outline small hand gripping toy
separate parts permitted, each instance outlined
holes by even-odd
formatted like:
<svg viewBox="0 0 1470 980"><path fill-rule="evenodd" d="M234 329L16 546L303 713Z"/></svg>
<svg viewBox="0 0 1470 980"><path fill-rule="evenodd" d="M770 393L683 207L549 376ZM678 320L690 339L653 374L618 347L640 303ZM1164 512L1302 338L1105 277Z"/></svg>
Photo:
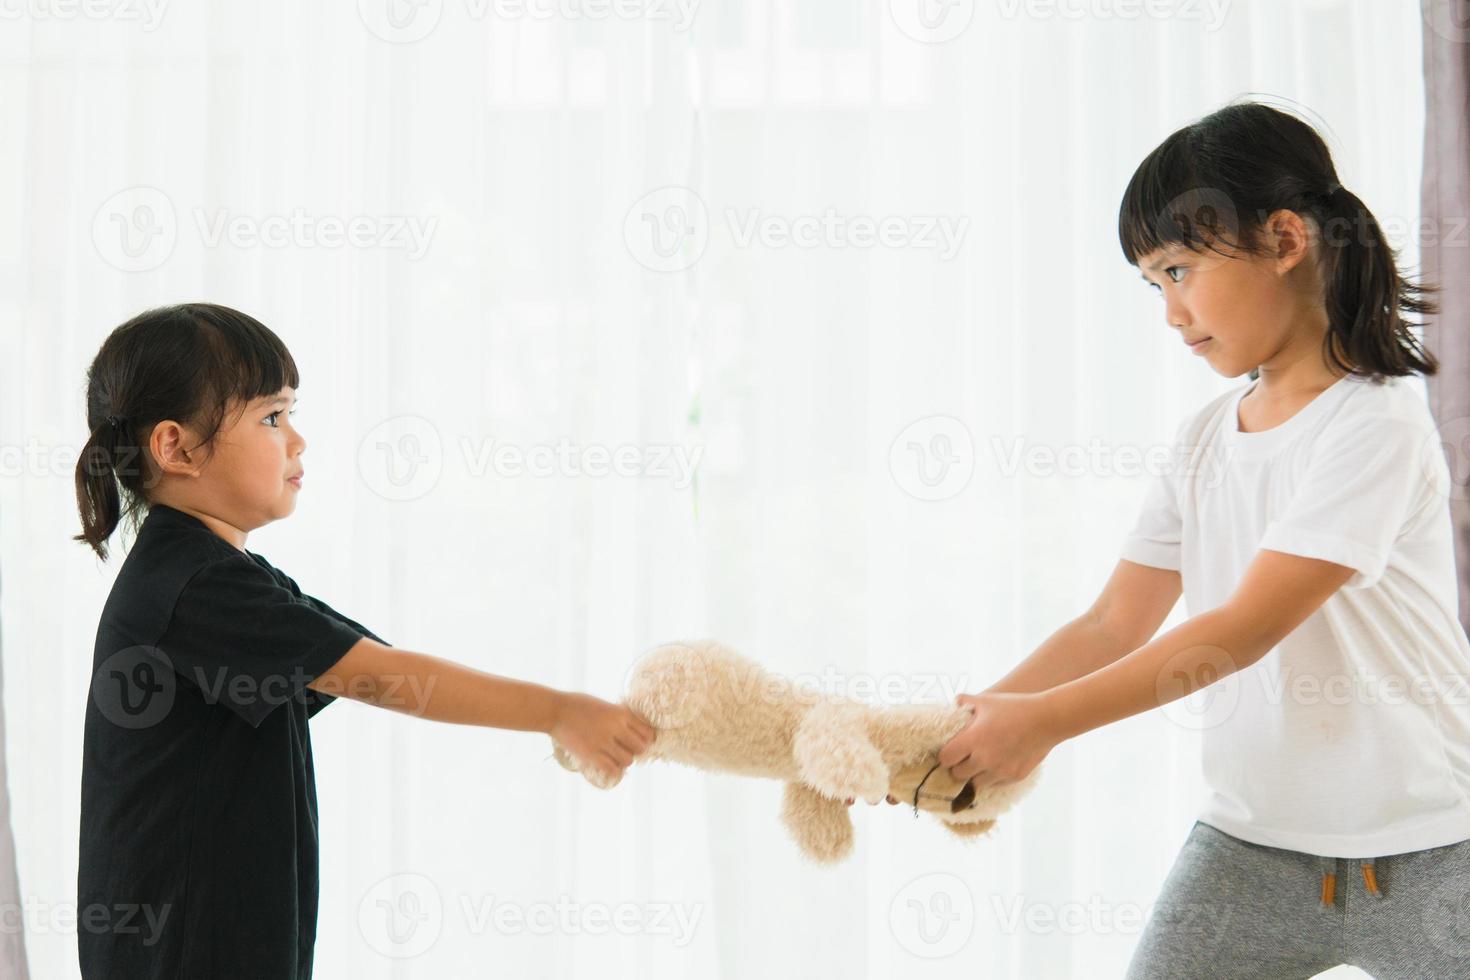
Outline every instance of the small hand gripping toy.
<svg viewBox="0 0 1470 980"><path fill-rule="evenodd" d="M781 820L805 855L822 864L840 861L852 851L853 827L846 799L859 797L873 804L890 795L934 816L954 834L968 838L985 835L1001 815L1034 787L1044 766L1038 765L1023 780L979 789L956 780L937 761L938 749L967 724L973 709L965 704L922 704L875 707L801 685L774 674L721 643L708 639L664 644L646 653L630 673L625 704L657 729L653 743L635 762L660 759L710 771L783 780L785 785ZM566 770L579 771L596 787L610 788L618 783L593 766L583 766L553 739L553 755Z"/></svg>

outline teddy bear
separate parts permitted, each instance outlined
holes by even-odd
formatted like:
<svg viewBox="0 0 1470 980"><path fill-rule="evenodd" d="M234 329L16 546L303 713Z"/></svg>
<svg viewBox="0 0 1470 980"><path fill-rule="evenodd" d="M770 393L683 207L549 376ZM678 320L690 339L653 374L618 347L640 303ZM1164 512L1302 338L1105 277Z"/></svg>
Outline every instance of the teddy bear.
<svg viewBox="0 0 1470 980"><path fill-rule="evenodd" d="M1029 792L1040 778L1041 764L1019 781L977 789L970 783L956 780L937 761L939 748L968 723L973 708L956 704L870 705L789 681L718 641L707 639L663 644L646 653L630 671L624 703L656 729L654 741L634 762L659 759L710 771L776 779L785 782L780 819L803 853L821 865L840 861L853 850L854 831L846 799L861 798L873 804L890 795L932 815L951 832L966 839L984 836L995 824L996 818ZM579 772L596 787L610 788L620 781L594 766L584 766L553 739L553 757L566 769Z"/></svg>

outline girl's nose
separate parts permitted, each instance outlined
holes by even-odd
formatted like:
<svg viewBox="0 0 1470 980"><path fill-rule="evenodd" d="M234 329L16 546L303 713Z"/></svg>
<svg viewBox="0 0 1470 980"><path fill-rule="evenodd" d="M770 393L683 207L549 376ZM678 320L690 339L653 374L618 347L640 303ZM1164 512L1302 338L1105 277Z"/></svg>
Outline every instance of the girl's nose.
<svg viewBox="0 0 1470 980"><path fill-rule="evenodd" d="M1177 330L1184 330L1191 325L1192 319L1184 308L1175 300L1170 299L1167 304L1165 310L1166 323Z"/></svg>

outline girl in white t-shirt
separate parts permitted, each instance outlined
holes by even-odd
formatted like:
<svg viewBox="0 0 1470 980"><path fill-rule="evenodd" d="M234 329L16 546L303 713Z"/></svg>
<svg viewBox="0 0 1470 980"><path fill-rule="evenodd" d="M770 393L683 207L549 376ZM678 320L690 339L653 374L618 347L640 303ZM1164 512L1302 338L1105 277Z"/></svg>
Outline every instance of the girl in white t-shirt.
<svg viewBox="0 0 1470 980"><path fill-rule="evenodd" d="M1425 398L1406 379L1437 370L1406 316L1437 313L1425 287L1404 278L1372 212L1339 179L1325 143L1307 122L1272 107L1248 101L1227 106L1171 134L1139 165L1122 199L1118 228L1124 254L1162 298L1166 324L1217 373L1251 380L1205 405L1179 425L1173 466L1154 481L1111 577L1090 610L1056 632L1008 675L980 694L960 697L976 711L971 724L942 748L939 762L978 786L1021 779L1064 739L1203 690L1196 711L1178 717L1200 730L1207 799L1176 860L1131 961L1128 977L1308 977L1342 963L1359 966L1379 978L1470 976L1470 948L1458 910L1470 904L1470 644L1458 620L1448 466ZM1190 618L1154 637L1182 592ZM1358 863L1362 881L1336 886L1348 864Z"/></svg>

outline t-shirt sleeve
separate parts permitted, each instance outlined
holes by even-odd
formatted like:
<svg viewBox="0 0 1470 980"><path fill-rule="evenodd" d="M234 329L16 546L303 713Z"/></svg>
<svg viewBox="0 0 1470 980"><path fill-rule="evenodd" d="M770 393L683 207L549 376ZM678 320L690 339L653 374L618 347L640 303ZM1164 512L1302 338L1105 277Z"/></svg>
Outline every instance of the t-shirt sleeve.
<svg viewBox="0 0 1470 980"><path fill-rule="evenodd" d="M1374 417L1325 437L1314 447L1302 477L1286 506L1269 521L1258 547L1332 562L1357 570L1344 587L1363 588L1374 585L1385 571L1394 542L1426 493L1435 493L1424 454L1430 446L1439 451L1437 440L1431 440L1421 426L1402 418Z"/></svg>
<svg viewBox="0 0 1470 980"><path fill-rule="evenodd" d="M215 560L194 573L181 591L160 646L182 681L197 688L208 702L225 704L253 727L258 727L272 709L292 698L303 698L313 714L331 700L305 686L336 663L367 632L358 625L322 609L282 584L267 570L244 554Z"/></svg>
<svg viewBox="0 0 1470 980"><path fill-rule="evenodd" d="M339 612L323 601L313 596L303 593L292 577L280 572L292 594L327 615L345 624L376 641L385 645L392 646L389 642L354 620ZM304 693L308 698L308 717L312 717L328 704L336 700L336 696L307 688Z"/></svg>
<svg viewBox="0 0 1470 980"><path fill-rule="evenodd" d="M1143 565L1177 571L1181 569L1182 520L1178 499L1177 463L1185 447L1181 443L1187 423L1178 428L1170 459L1171 464L1152 476L1133 526L1125 537L1121 551L1121 558Z"/></svg>

